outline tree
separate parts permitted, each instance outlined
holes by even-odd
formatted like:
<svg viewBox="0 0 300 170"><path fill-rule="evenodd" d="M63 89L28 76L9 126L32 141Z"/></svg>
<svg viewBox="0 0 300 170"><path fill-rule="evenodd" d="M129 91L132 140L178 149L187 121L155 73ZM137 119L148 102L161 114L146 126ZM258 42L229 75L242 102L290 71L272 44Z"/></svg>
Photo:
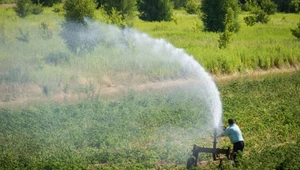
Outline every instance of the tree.
<svg viewBox="0 0 300 170"><path fill-rule="evenodd" d="M205 30L205 31L220 32L224 32L225 30L225 19L229 8L233 9L234 15L234 25L236 26L235 30L238 31L239 27L238 20L238 16L240 9L239 5L237 0L202 0L201 6L200 10L201 8L202 13L201 18L204 24Z"/></svg>
<svg viewBox="0 0 300 170"><path fill-rule="evenodd" d="M82 54L88 52L92 50L99 44L100 40L99 36L94 36L98 34L97 29L94 28L93 25L88 23L89 19L94 17L94 11L96 8L96 4L94 0L69 0L65 1L64 8L66 12L65 15L66 21L62 25L63 30L59 35L64 39L66 44L70 51L76 54Z"/></svg>
<svg viewBox="0 0 300 170"><path fill-rule="evenodd" d="M300 39L300 22L297 23L297 28L293 29L291 29L292 35L294 35L299 41Z"/></svg>
<svg viewBox="0 0 300 170"><path fill-rule="evenodd" d="M139 0L138 3L138 10L140 13L140 17L142 20L153 21L170 21L172 20L173 8L173 3L170 1L172 0Z"/></svg>
<svg viewBox="0 0 300 170"><path fill-rule="evenodd" d="M177 9L185 7L186 3L187 0L172 0L173 4L174 4L174 8Z"/></svg>
<svg viewBox="0 0 300 170"><path fill-rule="evenodd" d="M60 3L63 1L61 0L33 0L31 1L35 4L42 4L43 6L47 6L51 7L55 4Z"/></svg>
<svg viewBox="0 0 300 170"><path fill-rule="evenodd" d="M232 8L229 8L225 17L225 28L224 32L221 33L218 41L219 45L219 49L226 48L229 43L230 43L231 39L232 33L236 31L235 29L236 29L235 23L234 20L234 10L233 12Z"/></svg>
<svg viewBox="0 0 300 170"><path fill-rule="evenodd" d="M300 12L300 0L272 0L274 3L278 5L278 10L281 12Z"/></svg>
<svg viewBox="0 0 300 170"><path fill-rule="evenodd" d="M186 0L185 11L186 9L187 13L192 14L197 14L199 10L200 4L200 2L196 0Z"/></svg>
<svg viewBox="0 0 300 170"><path fill-rule="evenodd" d="M32 10L32 7L33 5L31 0L18 0L16 3L16 7L14 9L18 16L22 17L26 17L27 15L31 14Z"/></svg>
<svg viewBox="0 0 300 170"><path fill-rule="evenodd" d="M66 0L64 4L64 8L66 12L65 15L66 20L80 23L84 23L84 18L86 17L93 18L94 16L94 12L96 8L96 4L94 0Z"/></svg>
<svg viewBox="0 0 300 170"><path fill-rule="evenodd" d="M100 2L104 8L105 10L109 15L112 14L113 9L117 11L122 15L122 19L130 19L134 17L137 9L136 4L136 0L102 0L102 2Z"/></svg>

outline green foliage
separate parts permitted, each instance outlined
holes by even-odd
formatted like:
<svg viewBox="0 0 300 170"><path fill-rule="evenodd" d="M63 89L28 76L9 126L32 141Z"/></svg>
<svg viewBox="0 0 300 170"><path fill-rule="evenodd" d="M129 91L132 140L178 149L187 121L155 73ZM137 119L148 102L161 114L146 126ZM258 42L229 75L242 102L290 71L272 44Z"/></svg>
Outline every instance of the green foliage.
<svg viewBox="0 0 300 170"><path fill-rule="evenodd" d="M299 152L300 147L299 142L300 135L294 130L300 127L299 120L300 122L298 111L300 108L297 103L299 102L297 97L300 92L299 81L300 83L300 71L293 73L289 73L273 74L265 76L260 76L256 78L246 77L234 80L224 84L220 84L219 87L223 101L224 121L229 118L233 117L237 119L238 124L242 127L243 135L245 139L245 153L239 161L240 165L237 169L274 169L282 167L283 169L287 169L299 166L299 158L296 156Z"/></svg>
<svg viewBox="0 0 300 170"><path fill-rule="evenodd" d="M172 0L140 0L138 4L138 10L140 13L140 17L142 20L151 21L170 21L172 20L173 10L173 3L170 1Z"/></svg>
<svg viewBox="0 0 300 170"><path fill-rule="evenodd" d="M42 4L39 3L32 6L32 14L37 15L42 13L43 12L43 8Z"/></svg>
<svg viewBox="0 0 300 170"><path fill-rule="evenodd" d="M125 20L129 20L134 18L135 17L136 9L137 11L136 4L136 0L107 0L100 2L101 5L105 10L108 14L108 15L112 15L113 12L116 12L118 13L123 17L120 19Z"/></svg>
<svg viewBox="0 0 300 170"><path fill-rule="evenodd" d="M31 14L32 10L32 1L30 0L18 0L16 3L15 12L16 12L18 16L22 17L26 17L27 15Z"/></svg>
<svg viewBox="0 0 300 170"><path fill-rule="evenodd" d="M83 54L91 51L97 46L99 42L97 37L99 37L99 35L97 35L95 39L90 35L88 34L95 34L92 32L90 32L94 30L87 24L88 20L94 17L94 12L96 8L96 4L94 0L71 0L65 2L64 5L66 22L63 23L62 26L63 29L60 35L65 41L66 44L70 51L76 54Z"/></svg>
<svg viewBox="0 0 300 170"><path fill-rule="evenodd" d="M17 0L0 0L0 4L9 4L16 3Z"/></svg>
<svg viewBox="0 0 300 170"><path fill-rule="evenodd" d="M278 6L279 11L282 12L293 12L298 13L300 10L300 1L298 0L273 0Z"/></svg>
<svg viewBox="0 0 300 170"><path fill-rule="evenodd" d="M224 32L225 30L225 19L229 8L231 8L234 12L234 22L233 20L235 26L238 26L238 20L237 20L240 9L239 8L238 1L234 0L223 1L215 0L202 0L201 7L202 14L201 15L201 21L202 19L206 31L219 32ZM239 26L234 29L239 29Z"/></svg>
<svg viewBox="0 0 300 170"><path fill-rule="evenodd" d="M196 0L187 0L186 2L185 9L187 12L187 13L191 14L195 14L199 13L200 7L200 3Z"/></svg>
<svg viewBox="0 0 300 170"><path fill-rule="evenodd" d="M63 11L63 7L61 5L57 4L56 4L54 5L53 6L53 11L57 13L61 13Z"/></svg>
<svg viewBox="0 0 300 170"><path fill-rule="evenodd" d="M252 26L256 24L257 23L266 24L270 21L270 17L269 16L264 10L258 8L254 9L251 13L252 14L244 18L245 23L249 26Z"/></svg>
<svg viewBox="0 0 300 170"><path fill-rule="evenodd" d="M64 53L60 52L55 52L57 53L51 53L47 56L44 57L45 63L51 65L57 66L61 64L68 63L69 63L70 59L70 56Z"/></svg>
<svg viewBox="0 0 300 170"><path fill-rule="evenodd" d="M44 21L40 23L39 28L42 34L42 37L45 39L51 39L53 36L53 29L52 29L50 24L45 21Z"/></svg>
<svg viewBox="0 0 300 170"><path fill-rule="evenodd" d="M94 13L96 6L96 4L94 0L69 0L64 3L64 10L66 11L65 16L66 20L69 21L81 23L84 23L84 18L92 18L94 17Z"/></svg>
<svg viewBox="0 0 300 170"><path fill-rule="evenodd" d="M232 34L233 32L237 32L239 27L235 25L236 23L234 21L234 11L230 8L229 8L227 13L225 17L225 31L222 33L221 34L219 40L218 39L219 47L220 49L225 48L226 48L229 43L231 39Z"/></svg>
<svg viewBox="0 0 300 170"><path fill-rule="evenodd" d="M300 21L299 23L298 21L297 26L295 29L291 29L292 35L294 35L299 41L300 39Z"/></svg>
<svg viewBox="0 0 300 170"><path fill-rule="evenodd" d="M209 118L196 94L184 92L174 88L169 94L165 91L150 93L136 93L129 91L125 96L111 100L107 100L97 97L71 104L59 104L55 103L30 105L21 109L16 108L12 109L0 108L0 169L120 169L184 169L191 150L194 143L211 147L210 131L206 134L198 133L207 130L206 123ZM298 131L300 125L299 108L299 99L295 96L299 95L300 72L293 73L275 74L256 77L251 76L238 78L230 81L222 81L218 83L224 109L224 121L229 118L235 118L241 129L246 143L244 153L239 159L239 167L233 167L227 159L222 162L227 169L297 169L299 165L299 156L300 148L299 141L300 137ZM218 141L218 148L224 148L230 144L228 139ZM43 94L50 96L52 91L49 86L43 85ZM209 169L217 169L216 164L209 163L204 168ZM210 153L206 160L212 159Z"/></svg>
<svg viewBox="0 0 300 170"><path fill-rule="evenodd" d="M21 28L19 28L19 30L20 36L16 37L17 39L21 41L26 42L28 43L30 40L30 34L28 30L26 32Z"/></svg>
<svg viewBox="0 0 300 170"><path fill-rule="evenodd" d="M275 13L277 10L277 5L273 2L270 0L262 0L260 5L262 10L266 12L268 15L275 14Z"/></svg>
<svg viewBox="0 0 300 170"><path fill-rule="evenodd" d="M248 158L244 159L240 159L238 169L272 169L281 170L286 169L295 170L299 168L300 164L300 160L298 156L298 155L300 151L300 145L299 141L296 143L289 143L285 144L282 146L274 147L270 146L265 148L261 151L256 151L254 150L250 152L252 152L252 156Z"/></svg>
<svg viewBox="0 0 300 170"><path fill-rule="evenodd" d="M31 1L35 4L42 4L44 6L52 7L53 5L58 4L62 2L62 0L33 0Z"/></svg>
<svg viewBox="0 0 300 170"><path fill-rule="evenodd" d="M174 5L174 9L178 9L183 8L186 6L187 0L172 0L172 1Z"/></svg>
<svg viewBox="0 0 300 170"><path fill-rule="evenodd" d="M84 24L76 22L68 21L62 24L62 28L63 28L60 34L69 50L73 53L82 55L87 53L93 51L96 46L100 43L101 37L101 31L96 29L95 25L93 25L92 21L85 20L86 24Z"/></svg>

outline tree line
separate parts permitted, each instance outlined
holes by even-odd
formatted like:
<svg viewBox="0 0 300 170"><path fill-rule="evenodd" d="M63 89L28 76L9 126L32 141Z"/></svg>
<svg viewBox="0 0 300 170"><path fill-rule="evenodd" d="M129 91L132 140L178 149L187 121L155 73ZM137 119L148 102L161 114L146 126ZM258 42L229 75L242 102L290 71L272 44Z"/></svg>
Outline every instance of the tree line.
<svg viewBox="0 0 300 170"><path fill-rule="evenodd" d="M240 27L238 21L238 16L241 10L249 11L249 15L243 19L248 26L252 26L257 23L266 24L270 19L269 15L271 15L277 12L300 12L300 0L65 0L17 0L15 10L19 16L24 17L30 13L37 14L41 13L43 10L43 6L53 6L59 4L63 4L64 14L67 21L71 21L83 24L82 29L85 29L84 23L85 17L94 18L94 11L101 9L107 17L107 22L122 27L129 26L132 19L138 15L139 18L146 21L169 21L176 20L173 15L173 9L178 8L183 8L189 13L198 14L204 25L204 31L216 32L220 33L219 42L219 48L226 48L227 44L231 41L231 35L234 33L239 31ZM97 44L85 42L88 45L79 51L89 51ZM63 27L66 32L71 32L73 25L66 22ZM72 40L77 37L75 33L71 42L78 42L78 46L73 47L69 47L74 51L78 51L78 47L82 42ZM64 39L70 37L62 35Z"/></svg>

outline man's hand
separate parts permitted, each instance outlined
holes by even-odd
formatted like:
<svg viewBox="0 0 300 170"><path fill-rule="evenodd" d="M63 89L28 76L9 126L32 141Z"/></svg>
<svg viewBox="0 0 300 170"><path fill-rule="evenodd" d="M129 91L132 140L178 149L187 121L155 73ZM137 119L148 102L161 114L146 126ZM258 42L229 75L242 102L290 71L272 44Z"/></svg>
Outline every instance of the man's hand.
<svg viewBox="0 0 300 170"><path fill-rule="evenodd" d="M220 126L220 129L221 127L223 131L226 130L226 126Z"/></svg>

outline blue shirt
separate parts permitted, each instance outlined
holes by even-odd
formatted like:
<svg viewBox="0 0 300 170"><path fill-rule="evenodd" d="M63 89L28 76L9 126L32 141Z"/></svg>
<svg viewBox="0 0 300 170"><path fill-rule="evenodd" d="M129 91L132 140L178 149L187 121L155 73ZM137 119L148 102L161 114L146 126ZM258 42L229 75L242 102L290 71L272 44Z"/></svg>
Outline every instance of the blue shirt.
<svg viewBox="0 0 300 170"><path fill-rule="evenodd" d="M240 129L236 124L234 124L230 125L225 131L224 130L222 134L225 136L228 136L230 139L231 143L235 143L240 141L244 141L243 136L242 138L242 133Z"/></svg>

